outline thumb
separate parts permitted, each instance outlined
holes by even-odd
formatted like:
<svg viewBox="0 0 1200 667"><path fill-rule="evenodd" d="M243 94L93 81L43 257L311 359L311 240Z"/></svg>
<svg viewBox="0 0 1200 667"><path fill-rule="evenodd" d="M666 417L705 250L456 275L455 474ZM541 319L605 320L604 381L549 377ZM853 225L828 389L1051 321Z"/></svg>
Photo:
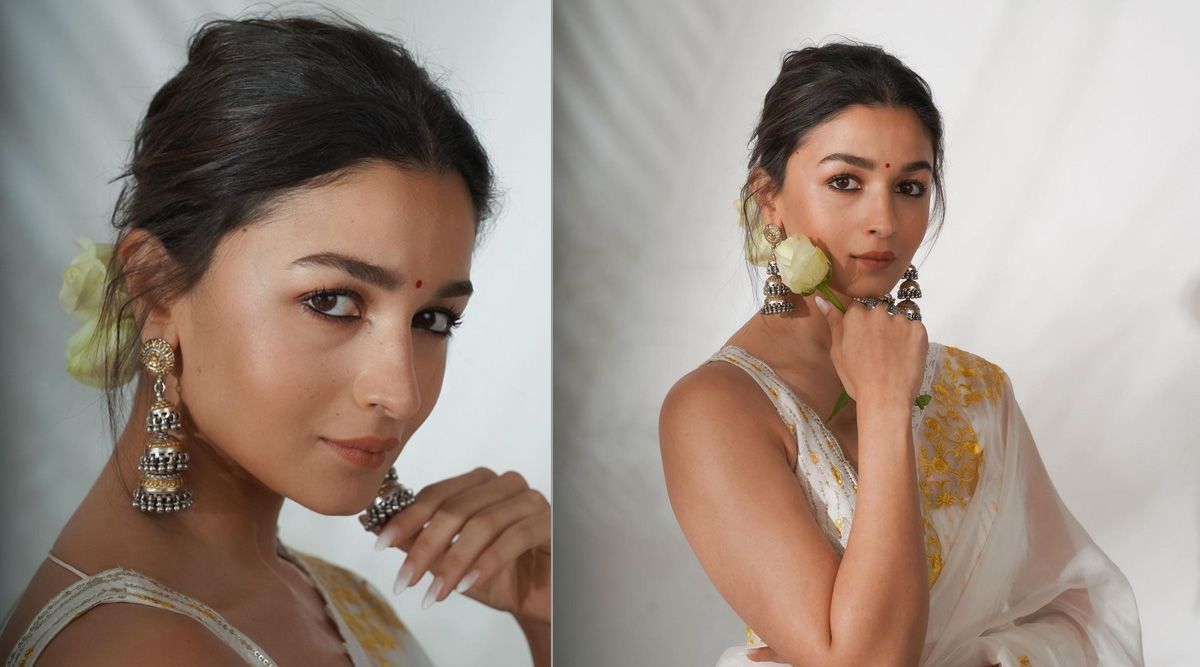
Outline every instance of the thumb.
<svg viewBox="0 0 1200 667"><path fill-rule="evenodd" d="M842 323L843 315L840 311L832 307L830 303L820 295L816 295L815 301L818 308L823 314L831 330L834 334L835 340L840 332Z"/></svg>

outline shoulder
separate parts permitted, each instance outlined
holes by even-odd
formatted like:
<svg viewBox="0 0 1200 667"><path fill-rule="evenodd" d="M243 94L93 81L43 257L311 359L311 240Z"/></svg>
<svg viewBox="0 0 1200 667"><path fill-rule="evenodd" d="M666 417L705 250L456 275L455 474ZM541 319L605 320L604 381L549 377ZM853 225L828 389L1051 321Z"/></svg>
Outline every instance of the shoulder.
<svg viewBox="0 0 1200 667"><path fill-rule="evenodd" d="M660 447L669 496L675 499L697 493L706 493L715 485L729 484L740 475L769 467L777 467L791 471L795 461L795 441L771 401L753 377L737 366L722 361L702 365L682 378L671 388L663 403L659 425Z"/></svg>
<svg viewBox="0 0 1200 667"><path fill-rule="evenodd" d="M244 665L245 661L227 644L194 619L168 610L139 604L115 603L100 605L81 614L67 625L52 639L37 661L41 664L84 664L101 666L157 663L161 661L180 666L223 665Z"/></svg>
<svg viewBox="0 0 1200 667"><path fill-rule="evenodd" d="M677 436L701 433L716 435L734 433L744 436L772 432L767 426L780 422L770 401L749 374L732 364L721 362L711 362L698 367L676 382L665 397L660 414L660 435L664 448L677 440ZM710 441L715 438L703 438Z"/></svg>

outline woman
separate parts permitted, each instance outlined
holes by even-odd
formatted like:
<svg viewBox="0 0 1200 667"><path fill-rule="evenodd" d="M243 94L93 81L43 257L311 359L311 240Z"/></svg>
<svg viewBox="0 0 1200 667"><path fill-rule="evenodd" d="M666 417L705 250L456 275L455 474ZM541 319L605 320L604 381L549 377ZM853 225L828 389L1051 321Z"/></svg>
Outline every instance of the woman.
<svg viewBox="0 0 1200 667"><path fill-rule="evenodd" d="M790 52L766 97L754 140L742 205L751 259L768 263L765 305L711 359L676 383L663 404L660 437L668 491L677 519L710 579L748 625L749 647L729 649L718 664L985 666L1141 665L1140 628L1132 592L1126 580L1064 507L1050 482L1003 369L974 354L928 341L916 303L921 293L912 259L927 232L932 194L936 192L935 218L942 215L942 122L925 81L895 58L872 45L837 43ZM889 292L903 278L897 302Z"/></svg>
<svg viewBox="0 0 1200 667"><path fill-rule="evenodd" d="M549 505L520 475L480 469L430 485L414 496L397 485L389 468L439 398L450 336L469 301L471 256L493 201L491 164L473 131L451 100L399 44L349 21L279 18L209 22L192 38L187 65L156 94L140 127L113 221L119 232L111 258L94 246L66 276L65 305L86 322L69 366L76 377L108 388L110 417L117 423L122 386L138 376L127 418L109 463L62 532L6 622L0 645L10 664L140 664L151 654L175 664L425 665L428 658L379 593L357 575L312 556L291 551L277 539L276 524L284 497L322 514L351 515L371 507L363 522L379 534L377 548L396 546L408 554L395 583L397 593L433 572L426 606L457 592L513 615L528 637L536 665L549 664Z"/></svg>

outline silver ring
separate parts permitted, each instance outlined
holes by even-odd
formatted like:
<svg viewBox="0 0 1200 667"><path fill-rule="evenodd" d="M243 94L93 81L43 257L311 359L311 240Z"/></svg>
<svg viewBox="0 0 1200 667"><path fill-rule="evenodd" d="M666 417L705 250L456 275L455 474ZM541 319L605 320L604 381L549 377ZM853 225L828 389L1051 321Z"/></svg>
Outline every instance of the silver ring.
<svg viewBox="0 0 1200 667"><path fill-rule="evenodd" d="M873 297L854 297L854 300L862 304L869 309L873 309L879 304L879 300Z"/></svg>

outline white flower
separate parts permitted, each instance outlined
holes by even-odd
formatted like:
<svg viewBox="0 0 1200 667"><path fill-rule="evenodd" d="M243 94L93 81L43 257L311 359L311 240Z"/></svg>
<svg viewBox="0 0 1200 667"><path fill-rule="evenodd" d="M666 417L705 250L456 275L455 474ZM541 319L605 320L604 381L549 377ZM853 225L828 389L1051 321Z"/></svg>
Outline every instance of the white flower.
<svg viewBox="0 0 1200 667"><path fill-rule="evenodd" d="M62 308L79 322L84 322L98 317L103 301L107 278L108 264L112 256L113 248L112 244L97 244L84 237L76 237L75 242L83 251L70 262L64 271L62 284L59 295L59 302Z"/></svg>
<svg viewBox="0 0 1200 667"><path fill-rule="evenodd" d="M59 295L59 302L64 310L82 324L78 331L68 339L66 346L67 370L77 380L86 385L98 388L106 388L106 369L109 362L116 357L118 339L127 341L134 334L132 317L121 318L105 329L98 326L108 279L108 264L112 257L113 249L112 244L97 244L83 236L74 241L83 250L64 270L62 286ZM129 376L118 378L121 385L133 378ZM125 297L124 291L119 289L118 300Z"/></svg>
<svg viewBox="0 0 1200 667"><path fill-rule="evenodd" d="M817 247L804 235L794 235L785 239L774 248L781 277L784 283L792 292L803 295L809 295L821 284L827 280L831 271L830 261L823 251Z"/></svg>
<svg viewBox="0 0 1200 667"><path fill-rule="evenodd" d="M745 201L744 207L742 199L735 200L734 205L738 215L739 225L743 232L750 231L746 239L744 248L746 259L753 265L765 267L769 263L772 249L771 245L766 239L763 232L763 227L759 219L756 199L752 196Z"/></svg>

